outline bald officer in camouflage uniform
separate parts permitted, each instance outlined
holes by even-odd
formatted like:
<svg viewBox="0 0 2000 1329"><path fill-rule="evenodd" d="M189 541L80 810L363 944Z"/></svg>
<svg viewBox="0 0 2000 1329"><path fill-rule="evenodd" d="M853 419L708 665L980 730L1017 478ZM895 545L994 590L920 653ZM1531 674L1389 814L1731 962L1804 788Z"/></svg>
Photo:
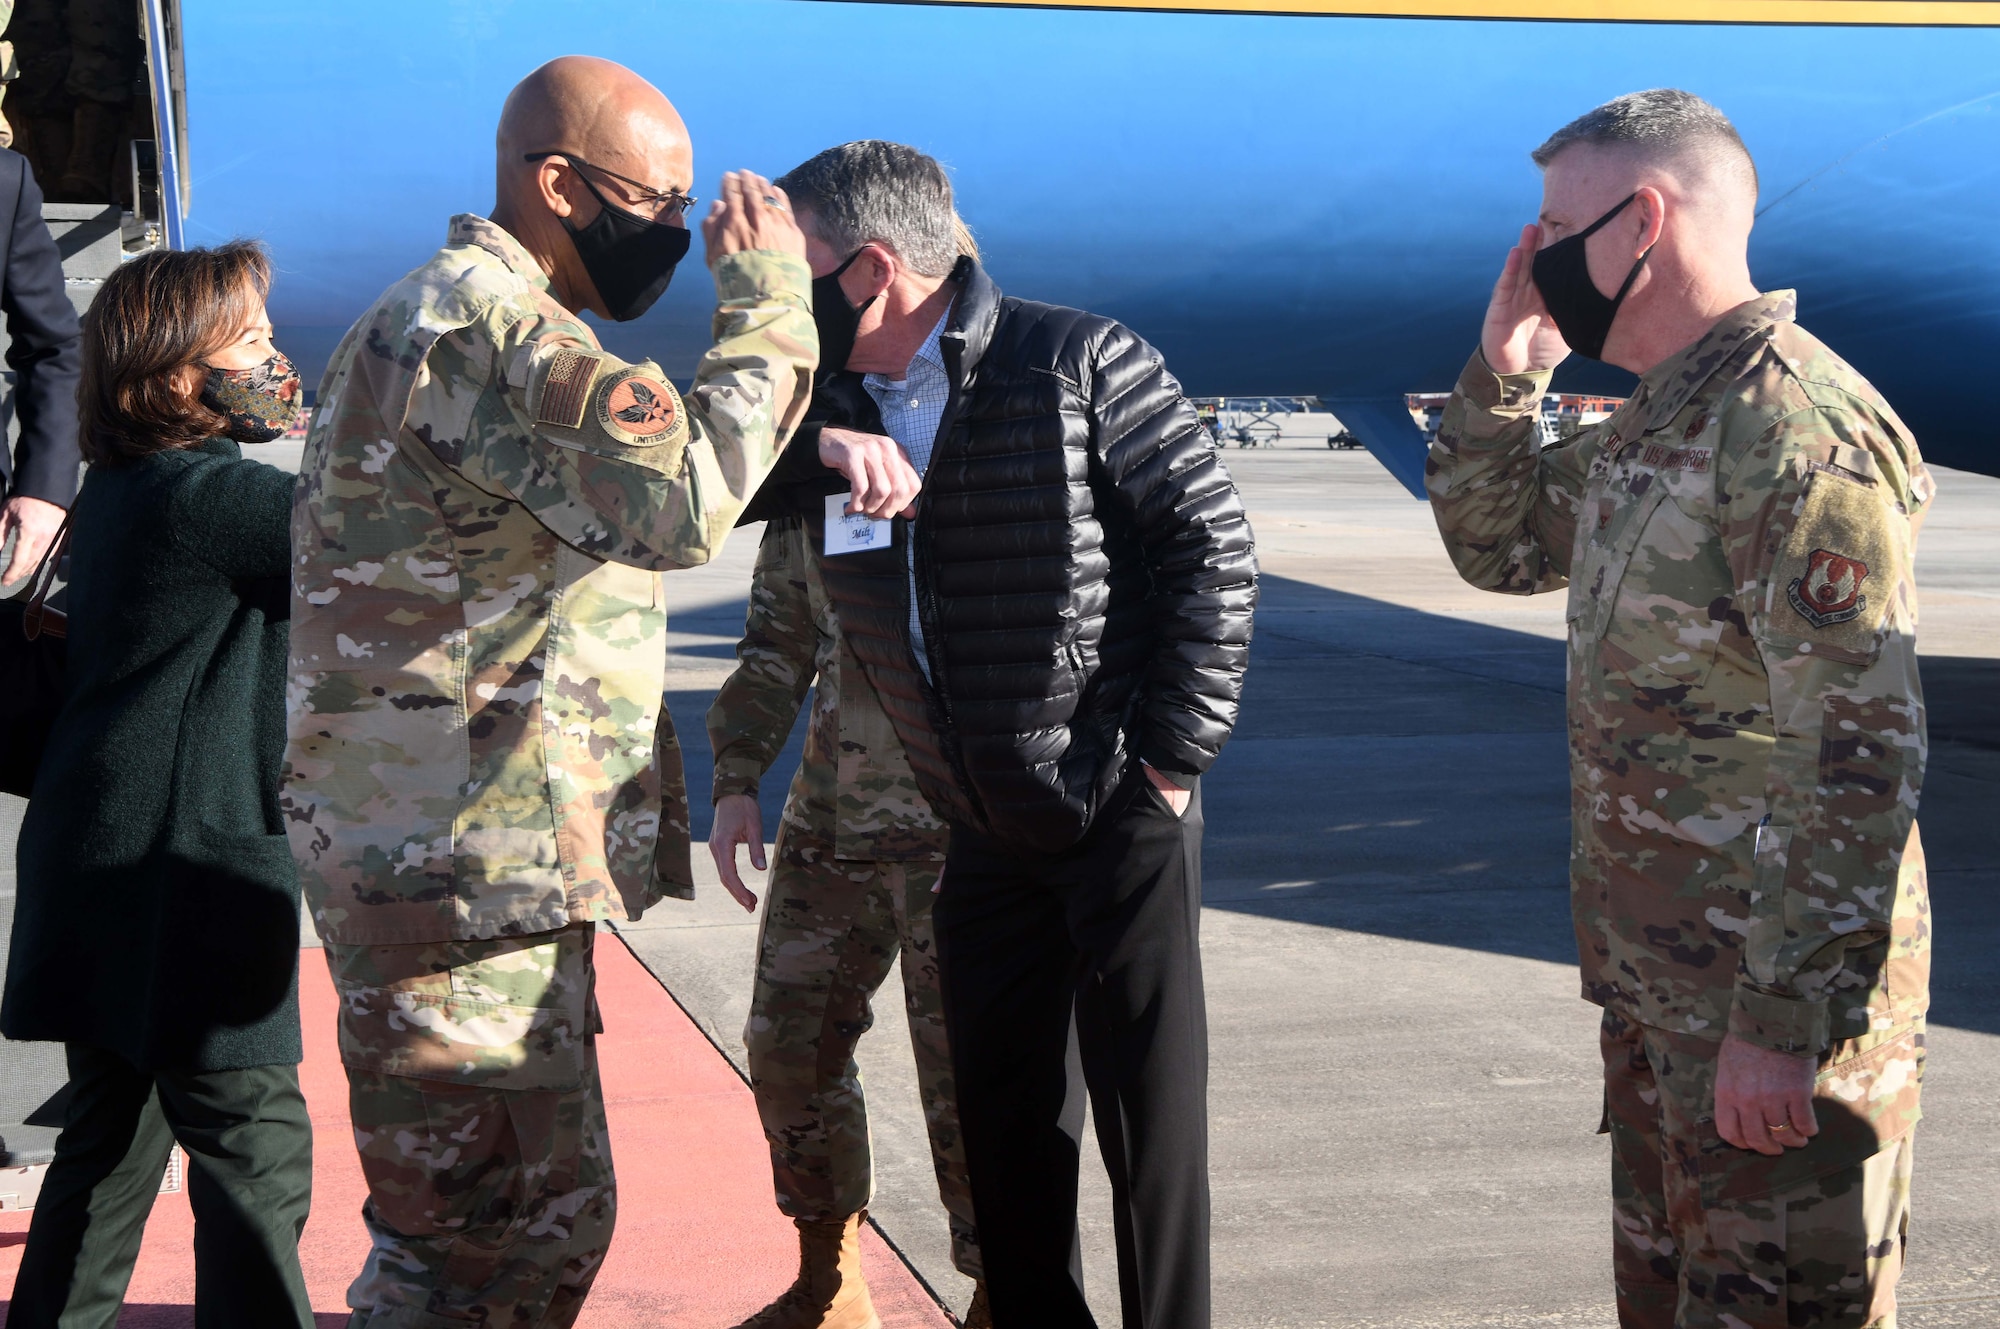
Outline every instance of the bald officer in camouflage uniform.
<svg viewBox="0 0 2000 1329"><path fill-rule="evenodd" d="M1758 293L1746 263L1757 186L1750 158L1722 113L1687 93L1655 91L1614 100L1557 133L1534 156L1545 172L1543 214L1507 259L1477 353L1460 379L1429 460L1428 486L1439 527L1458 570L1475 586L1522 595L1568 587L1573 903L1586 998L1600 1005L1613 1168L1614 1262L1621 1325L1685 1329L1892 1325L1905 1243L1927 1003L1929 928L1923 860L1914 819L1924 774L1925 732L1915 653L1913 546L1933 485L1907 428L1860 375L1796 324L1791 292ZM1538 452L1535 417L1552 368L1573 349L1640 373L1638 391L1615 415L1570 440Z"/></svg>
<svg viewBox="0 0 2000 1329"><path fill-rule="evenodd" d="M499 130L498 201L493 218L454 217L444 249L389 290L346 337L323 383L297 497L287 809L295 855L341 1003L339 1039L369 1198L364 1211L373 1249L348 1294L353 1326L570 1325L578 1314L612 1235L614 1181L594 1050L593 925L693 889L679 750L662 702L666 620L661 572L709 560L806 406L817 347L801 238L781 194L755 175L730 175L703 232L718 294L715 337L684 402L656 364L612 358L573 310L633 318L659 294L688 243L682 218L693 171L685 127L662 94L617 64L572 56L539 68L509 96Z"/></svg>
<svg viewBox="0 0 2000 1329"><path fill-rule="evenodd" d="M769 1143L778 1205L800 1230L800 1271L795 1283L741 1329L813 1329L873 1324L869 1295L858 1264L858 1228L873 1194L870 1133L855 1047L872 1023L871 1000L900 954L905 1004L941 1200L947 1213L954 1265L977 1284L967 1326L989 1325L943 1014L931 909L949 834L922 794L872 686L844 643L816 559L822 523L787 515L767 524L759 553L737 667L716 697L707 719L715 760L716 823L709 845L726 888L749 910L758 903L737 870L736 848L748 846L754 867L765 867L758 789L813 689L804 756L787 795L759 943L756 979L745 1036L753 1089Z"/></svg>

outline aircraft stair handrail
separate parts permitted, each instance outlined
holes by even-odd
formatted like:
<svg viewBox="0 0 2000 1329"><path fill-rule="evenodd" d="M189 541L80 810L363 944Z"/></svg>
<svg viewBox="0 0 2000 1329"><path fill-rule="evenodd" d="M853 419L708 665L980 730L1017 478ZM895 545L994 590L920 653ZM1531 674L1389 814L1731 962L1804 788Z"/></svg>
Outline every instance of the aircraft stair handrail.
<svg viewBox="0 0 2000 1329"><path fill-rule="evenodd" d="M155 124L164 246L177 251L186 248L184 225L189 193L184 160L185 140L177 113L174 76L175 68L163 0L145 0L148 68Z"/></svg>

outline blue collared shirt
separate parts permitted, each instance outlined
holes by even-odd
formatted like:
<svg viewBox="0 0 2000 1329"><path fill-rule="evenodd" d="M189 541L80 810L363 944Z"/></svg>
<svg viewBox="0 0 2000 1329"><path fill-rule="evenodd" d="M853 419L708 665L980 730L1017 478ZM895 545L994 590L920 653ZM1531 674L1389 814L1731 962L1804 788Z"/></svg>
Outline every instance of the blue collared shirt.
<svg viewBox="0 0 2000 1329"><path fill-rule="evenodd" d="M914 356L902 380L892 380L874 372L864 376L863 385L878 407L885 432L903 448L920 478L926 478L949 393L950 381L938 342L951 314L948 307ZM929 668L918 610L913 558L914 541L906 543L910 585L910 625L917 661L928 678Z"/></svg>

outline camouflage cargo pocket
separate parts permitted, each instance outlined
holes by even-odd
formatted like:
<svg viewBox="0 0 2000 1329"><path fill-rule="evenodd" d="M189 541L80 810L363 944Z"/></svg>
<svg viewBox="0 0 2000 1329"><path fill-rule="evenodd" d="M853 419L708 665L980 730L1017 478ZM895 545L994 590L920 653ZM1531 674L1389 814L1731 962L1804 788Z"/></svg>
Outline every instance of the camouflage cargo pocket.
<svg viewBox="0 0 2000 1329"><path fill-rule="evenodd" d="M1904 749L1921 749L1923 734L1918 710L1873 698L1836 695L1825 701L1817 779L1817 800L1821 824L1813 835L1805 873L1792 879L1802 899L1812 899L1816 912L1804 925L1847 938L1845 964L1829 983L1854 1034L1903 1027L1923 1018L1929 1004L1930 916L1924 857L1920 838L1904 804L1883 797L1903 779ZM1863 911L1863 905L1885 882L1893 882L1896 899L1890 907Z"/></svg>
<svg viewBox="0 0 2000 1329"><path fill-rule="evenodd" d="M1854 1055L1841 1056L1819 1072L1812 1102L1820 1131L1806 1147L1770 1156L1735 1147L1719 1137L1711 1113L1698 1122L1700 1186L1703 1206L1711 1209L1791 1191L1830 1174L1859 1166L1915 1126L1919 1115L1919 1090L1925 1053L1922 1032L1912 1030Z"/></svg>
<svg viewBox="0 0 2000 1329"><path fill-rule="evenodd" d="M584 923L558 932L480 941L444 941L395 946L327 946L327 959L341 1004L338 1028L342 1060L347 1067L390 1075L501 1089L568 1091L582 1084L588 1038L595 1029L591 958L594 925Z"/></svg>

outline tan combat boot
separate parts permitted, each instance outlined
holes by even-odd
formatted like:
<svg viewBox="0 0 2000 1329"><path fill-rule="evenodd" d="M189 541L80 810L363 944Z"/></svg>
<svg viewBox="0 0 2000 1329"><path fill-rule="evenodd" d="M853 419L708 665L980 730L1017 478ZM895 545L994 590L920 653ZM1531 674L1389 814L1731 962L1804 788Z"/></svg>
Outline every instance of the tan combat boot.
<svg viewBox="0 0 2000 1329"><path fill-rule="evenodd" d="M800 1234L800 1268L795 1282L773 1302L740 1324L735 1329L882 1329L860 1267L859 1230L865 1211L839 1223L794 1219Z"/></svg>
<svg viewBox="0 0 2000 1329"><path fill-rule="evenodd" d="M974 1294L961 1323L962 1329L993 1329L993 1321L988 1303L986 1287L983 1281L975 1281Z"/></svg>

